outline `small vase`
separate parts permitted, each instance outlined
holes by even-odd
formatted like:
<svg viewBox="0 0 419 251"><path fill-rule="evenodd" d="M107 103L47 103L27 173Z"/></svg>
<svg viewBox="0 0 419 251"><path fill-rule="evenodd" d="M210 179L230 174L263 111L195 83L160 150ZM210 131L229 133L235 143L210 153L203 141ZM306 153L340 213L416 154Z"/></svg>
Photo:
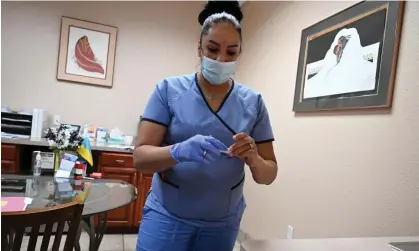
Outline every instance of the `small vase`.
<svg viewBox="0 0 419 251"><path fill-rule="evenodd" d="M52 151L54 152L54 171L56 172L59 168L61 162L60 159L60 152L61 151L57 150Z"/></svg>

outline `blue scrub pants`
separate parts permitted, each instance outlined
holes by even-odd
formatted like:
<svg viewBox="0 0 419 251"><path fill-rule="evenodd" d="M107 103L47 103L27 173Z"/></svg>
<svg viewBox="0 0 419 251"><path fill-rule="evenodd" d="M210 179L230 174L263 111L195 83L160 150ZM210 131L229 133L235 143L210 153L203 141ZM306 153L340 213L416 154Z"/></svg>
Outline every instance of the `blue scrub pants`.
<svg viewBox="0 0 419 251"><path fill-rule="evenodd" d="M136 251L232 251L234 247L239 229L239 222L235 227L216 228L196 227L177 220L167 216L146 206L143 210L143 216L138 235Z"/></svg>

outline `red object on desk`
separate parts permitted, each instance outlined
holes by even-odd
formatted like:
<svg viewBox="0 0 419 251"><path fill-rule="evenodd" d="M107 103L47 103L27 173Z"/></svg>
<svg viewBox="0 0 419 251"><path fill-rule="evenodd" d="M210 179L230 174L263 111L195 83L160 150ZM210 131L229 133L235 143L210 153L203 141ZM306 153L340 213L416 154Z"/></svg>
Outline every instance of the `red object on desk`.
<svg viewBox="0 0 419 251"><path fill-rule="evenodd" d="M83 173L84 167L83 163L82 165L79 161L77 161L74 168L75 168L75 176L77 180L78 176L81 180Z"/></svg>
<svg viewBox="0 0 419 251"><path fill-rule="evenodd" d="M101 173L94 173L96 172L92 173L91 172L90 177L97 179L99 179L103 176L102 175Z"/></svg>

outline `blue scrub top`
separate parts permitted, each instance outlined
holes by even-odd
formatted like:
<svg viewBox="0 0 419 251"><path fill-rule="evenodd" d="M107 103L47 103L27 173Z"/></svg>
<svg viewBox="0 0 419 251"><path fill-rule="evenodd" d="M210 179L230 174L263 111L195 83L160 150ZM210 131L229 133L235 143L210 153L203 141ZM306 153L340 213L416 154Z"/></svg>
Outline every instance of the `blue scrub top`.
<svg viewBox="0 0 419 251"><path fill-rule="evenodd" d="M270 142L274 140L268 113L261 95L244 86L233 81L232 87L217 111L212 111L205 99L203 93L198 84L196 73L187 75L171 77L165 79L158 83L146 106L142 119L167 127L167 132L162 146L175 144L186 140L198 134L205 135L210 135L218 139L228 147L234 143L232 138L234 134L243 132L251 136L258 143ZM146 205L164 214L179 220L198 226L209 226L222 227L237 223L241 218L245 208L245 203L243 195L244 175L244 162L237 158L223 157L208 165L191 162L178 164L164 172L164 176L159 173L154 174L152 184L151 192L147 198Z"/></svg>

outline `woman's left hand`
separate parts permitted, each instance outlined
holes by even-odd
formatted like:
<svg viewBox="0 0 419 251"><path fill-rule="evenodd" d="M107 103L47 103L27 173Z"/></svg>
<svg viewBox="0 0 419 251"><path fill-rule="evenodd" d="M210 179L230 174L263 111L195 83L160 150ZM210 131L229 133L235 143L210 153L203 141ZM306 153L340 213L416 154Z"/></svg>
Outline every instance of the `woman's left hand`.
<svg viewBox="0 0 419 251"><path fill-rule="evenodd" d="M235 143L229 147L229 150L234 157L237 157L242 160L250 167L252 167L256 161L257 161L259 156L258 154L257 147L253 138L244 133L239 133L233 136L233 140L236 140L236 143Z"/></svg>

